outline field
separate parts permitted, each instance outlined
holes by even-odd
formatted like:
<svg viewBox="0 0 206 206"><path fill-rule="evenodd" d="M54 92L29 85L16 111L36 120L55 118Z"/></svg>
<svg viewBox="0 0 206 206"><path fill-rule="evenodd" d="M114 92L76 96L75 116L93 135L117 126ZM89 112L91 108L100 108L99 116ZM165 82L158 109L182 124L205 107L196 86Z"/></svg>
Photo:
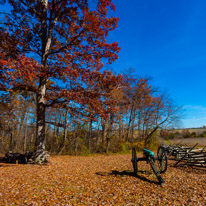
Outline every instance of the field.
<svg viewBox="0 0 206 206"><path fill-rule="evenodd" d="M192 128L187 130L191 133L195 132L197 135L203 134L201 133L206 132L206 128ZM178 129L174 130L174 132L177 132L182 133L183 129Z"/></svg>
<svg viewBox="0 0 206 206"><path fill-rule="evenodd" d="M194 170L181 167L177 168L172 167L172 162L170 162L169 167L166 173L162 175L166 182L163 186L159 185L156 178L148 165L144 162L138 163L139 169L138 176L133 176L132 172L131 155L96 155L84 157L82 156L77 157L73 156L55 156L51 158L51 163L45 166L35 165L16 165L0 164L0 205L4 206L9 205L50 205L125 205L184 205L206 205L206 172L202 171ZM139 158L143 154L138 154Z"/></svg>
<svg viewBox="0 0 206 206"><path fill-rule="evenodd" d="M203 138L192 138L176 139L171 140L169 141L175 144L191 145L195 145L197 143L199 144L196 146L200 146L204 147L206 144L206 139L205 137Z"/></svg>

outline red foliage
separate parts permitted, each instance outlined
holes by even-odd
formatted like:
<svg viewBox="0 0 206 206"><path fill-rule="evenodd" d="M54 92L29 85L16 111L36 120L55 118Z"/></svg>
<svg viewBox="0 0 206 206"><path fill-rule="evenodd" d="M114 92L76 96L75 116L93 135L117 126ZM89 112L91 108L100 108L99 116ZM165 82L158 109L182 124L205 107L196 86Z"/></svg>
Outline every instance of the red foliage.
<svg viewBox="0 0 206 206"><path fill-rule="evenodd" d="M104 99L110 95L112 89L119 84L120 78L109 72L99 73L103 66L102 60L110 64L118 58L117 54L120 49L117 42L109 44L106 40L109 32L117 27L118 18L106 16L109 8L115 10L114 5L111 0L101 0L97 1L96 10L90 10L88 0L72 0L66 1L62 0L58 1L47 0L43 1L29 1L21 0L19 1L7 0L11 7L11 14L6 16L4 24L0 31L0 36L5 38L0 47L2 55L0 57L0 90L14 91L19 90L25 90L37 93L37 125L38 135L37 139L42 142L44 140L45 122L45 108L49 106L60 106L67 107L72 112L80 109L80 105L90 105L96 111L103 113L108 107L106 102L104 105ZM74 108L74 103L80 104ZM93 86L95 82L95 89Z"/></svg>

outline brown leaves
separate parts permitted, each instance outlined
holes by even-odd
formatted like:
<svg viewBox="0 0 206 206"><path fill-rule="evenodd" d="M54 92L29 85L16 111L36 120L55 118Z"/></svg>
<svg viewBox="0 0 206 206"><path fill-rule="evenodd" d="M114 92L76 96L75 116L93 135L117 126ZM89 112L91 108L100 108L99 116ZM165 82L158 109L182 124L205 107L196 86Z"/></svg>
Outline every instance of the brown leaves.
<svg viewBox="0 0 206 206"><path fill-rule="evenodd" d="M109 156L98 155L87 157L75 157L69 156L53 157L50 164L46 166L30 165L14 165L0 164L0 205L78 205L190 205L204 205L206 193L206 174L203 172L194 174L193 170L177 169L169 167L167 171L163 176L166 182L165 187L158 186L155 175L152 172L149 165L144 162L138 164L139 168L138 177L133 176L132 172L131 155L115 155Z"/></svg>

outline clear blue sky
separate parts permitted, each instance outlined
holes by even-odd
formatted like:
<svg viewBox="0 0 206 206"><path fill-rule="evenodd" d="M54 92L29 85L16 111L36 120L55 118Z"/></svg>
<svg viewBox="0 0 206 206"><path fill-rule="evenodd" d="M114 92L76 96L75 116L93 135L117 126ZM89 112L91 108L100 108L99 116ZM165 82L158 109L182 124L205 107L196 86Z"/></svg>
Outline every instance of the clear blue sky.
<svg viewBox="0 0 206 206"><path fill-rule="evenodd" d="M183 127L200 127L206 124L206 34L206 0L116 0L112 0L116 7L116 12L110 15L119 17L119 21L118 28L110 33L109 38L110 42L118 41L121 48L118 61L108 67L119 73L128 68L135 68L137 75L144 76L148 76L153 77L152 84L165 90L167 90L174 102L179 105L184 107L185 111L183 121ZM8 7L3 7L2 9L8 10ZM90 0L94 2L96 0Z"/></svg>
<svg viewBox="0 0 206 206"><path fill-rule="evenodd" d="M119 21L118 28L109 35L109 41L118 41L121 48L119 55L119 59L110 67L118 73L122 71L126 68L135 68L138 75L153 77L152 84L168 91L172 99L179 105L184 106L185 111L183 121L184 127L199 127L206 124L206 46L206 0L152 0L112 0L116 6L116 12L111 15L119 17Z"/></svg>

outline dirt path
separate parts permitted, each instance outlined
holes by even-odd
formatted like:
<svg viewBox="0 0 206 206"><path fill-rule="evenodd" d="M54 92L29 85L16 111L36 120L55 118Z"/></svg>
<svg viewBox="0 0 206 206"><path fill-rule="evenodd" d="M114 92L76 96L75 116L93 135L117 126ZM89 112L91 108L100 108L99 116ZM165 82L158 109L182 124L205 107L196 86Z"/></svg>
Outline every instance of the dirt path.
<svg viewBox="0 0 206 206"><path fill-rule="evenodd" d="M114 155L108 156L98 155L87 157L74 157L70 156L52 157L50 164L46 166L32 165L14 165L0 164L0 205L4 206L9 205L27 205L38 206L45 205L52 206L63 205L123 205L173 205L206 205L206 173L202 171L187 170L181 167L177 168L169 167L166 173L162 175L166 182L163 188L159 185L156 178L151 171L150 167L144 161L139 164L139 169L138 176L133 176L132 172L131 155ZM142 156L140 153L138 156Z"/></svg>

